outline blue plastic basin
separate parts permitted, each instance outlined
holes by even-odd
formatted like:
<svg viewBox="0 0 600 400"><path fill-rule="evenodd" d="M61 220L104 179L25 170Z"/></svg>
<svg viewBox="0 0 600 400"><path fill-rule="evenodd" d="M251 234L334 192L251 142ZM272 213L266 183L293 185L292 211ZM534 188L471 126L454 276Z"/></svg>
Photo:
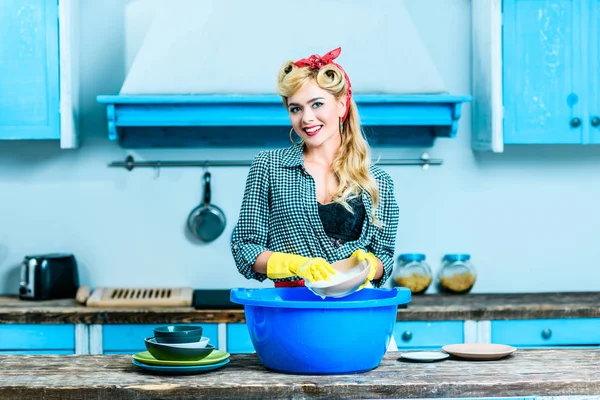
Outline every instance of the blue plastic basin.
<svg viewBox="0 0 600 400"><path fill-rule="evenodd" d="M406 288L382 289L365 289L342 298L328 298L322 299L305 288L270 288L268 289L232 289L230 297L232 302L244 305L246 321L250 336L259 359L266 368L280 372L295 374L338 374L357 373L370 370L378 366L384 355L391 338L397 314L398 305L410 302L411 298L410 290Z"/></svg>

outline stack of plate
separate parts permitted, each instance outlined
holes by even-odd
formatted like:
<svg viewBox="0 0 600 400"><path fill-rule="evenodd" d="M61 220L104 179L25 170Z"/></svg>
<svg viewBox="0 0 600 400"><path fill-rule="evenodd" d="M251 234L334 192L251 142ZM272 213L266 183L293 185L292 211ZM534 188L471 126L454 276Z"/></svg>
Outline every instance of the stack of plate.
<svg viewBox="0 0 600 400"><path fill-rule="evenodd" d="M218 369L229 363L229 353L217 350L210 343L208 337L202 337L203 330L201 326L178 325L170 325L154 328L155 337L148 338L144 340L147 350L133 355L132 363L136 366L143 369L164 374L193 374Z"/></svg>
<svg viewBox="0 0 600 400"><path fill-rule="evenodd" d="M205 358L195 361L185 361L159 360L154 357L147 351L134 354L132 362L136 367L155 372L159 372L165 374L193 374L205 372L217 369L223 367L229 363L229 353L215 349Z"/></svg>

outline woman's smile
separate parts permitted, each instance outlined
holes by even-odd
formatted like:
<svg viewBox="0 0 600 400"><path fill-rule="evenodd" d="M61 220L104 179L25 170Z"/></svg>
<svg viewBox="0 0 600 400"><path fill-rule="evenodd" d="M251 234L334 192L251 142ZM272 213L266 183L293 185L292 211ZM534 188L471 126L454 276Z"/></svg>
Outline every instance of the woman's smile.
<svg viewBox="0 0 600 400"><path fill-rule="evenodd" d="M323 126L324 125L314 125L312 126L311 126L303 128L304 132L309 136L314 136L318 134Z"/></svg>

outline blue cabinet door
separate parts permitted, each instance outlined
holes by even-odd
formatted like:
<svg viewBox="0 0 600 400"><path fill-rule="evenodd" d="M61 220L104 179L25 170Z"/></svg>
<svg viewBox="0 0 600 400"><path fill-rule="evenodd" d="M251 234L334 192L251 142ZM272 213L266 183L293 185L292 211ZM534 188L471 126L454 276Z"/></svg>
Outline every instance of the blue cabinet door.
<svg viewBox="0 0 600 400"><path fill-rule="evenodd" d="M0 6L0 139L59 139L59 63L58 40L58 0L1 0Z"/></svg>
<svg viewBox="0 0 600 400"><path fill-rule="evenodd" d="M600 0L591 0L591 9L589 13L589 33L587 37L589 41L589 79L588 83L589 93L589 115L590 135L589 142L595 144L600 144Z"/></svg>
<svg viewBox="0 0 600 400"><path fill-rule="evenodd" d="M227 325L227 351L232 354L237 353L251 353L255 352L252 341L250 337L248 329L246 324L240 323L232 323Z"/></svg>
<svg viewBox="0 0 600 400"><path fill-rule="evenodd" d="M559 346L562 347L570 347L574 346L583 347L598 347L600 344L600 319L593 318L585 319L574 318L576 319L550 319L528 320L500 320L491 322L491 342L510 345L522 348L534 348L538 347L543 348Z"/></svg>
<svg viewBox="0 0 600 400"><path fill-rule="evenodd" d="M394 328L393 334L398 350L419 349L439 349L443 346L449 344L464 343L464 321L398 321Z"/></svg>
<svg viewBox="0 0 600 400"><path fill-rule="evenodd" d="M582 9L584 0L503 0L503 48L504 144L582 144L583 131L588 129L589 124L584 119L587 113L585 93L582 89L586 79L583 75L582 55L583 47L581 27L584 16Z"/></svg>
<svg viewBox="0 0 600 400"><path fill-rule="evenodd" d="M0 354L75 354L75 329L74 325L68 324L2 324L0 327Z"/></svg>

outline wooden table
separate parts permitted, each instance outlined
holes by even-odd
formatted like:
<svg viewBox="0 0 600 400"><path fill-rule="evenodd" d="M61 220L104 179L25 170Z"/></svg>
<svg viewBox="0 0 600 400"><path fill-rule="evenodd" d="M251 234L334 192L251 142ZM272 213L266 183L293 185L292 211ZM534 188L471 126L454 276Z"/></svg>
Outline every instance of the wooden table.
<svg viewBox="0 0 600 400"><path fill-rule="evenodd" d="M42 398L46 400L61 399L154 399L177 398L181 399L214 398L249 399L289 398L302 399L333 398L469 398L478 397L482 398L518 396L593 396L600 399L600 350L520 350L507 358L496 361L466 361L449 359L435 363L412 363L399 360L399 353L388 353L378 368L362 374L329 376L284 375L266 370L255 355L232 355L230 364L221 369L200 375L176 376L155 375L138 369L131 364L131 355L114 355L45 356L41 355L0 356L0 399L19 399Z"/></svg>

